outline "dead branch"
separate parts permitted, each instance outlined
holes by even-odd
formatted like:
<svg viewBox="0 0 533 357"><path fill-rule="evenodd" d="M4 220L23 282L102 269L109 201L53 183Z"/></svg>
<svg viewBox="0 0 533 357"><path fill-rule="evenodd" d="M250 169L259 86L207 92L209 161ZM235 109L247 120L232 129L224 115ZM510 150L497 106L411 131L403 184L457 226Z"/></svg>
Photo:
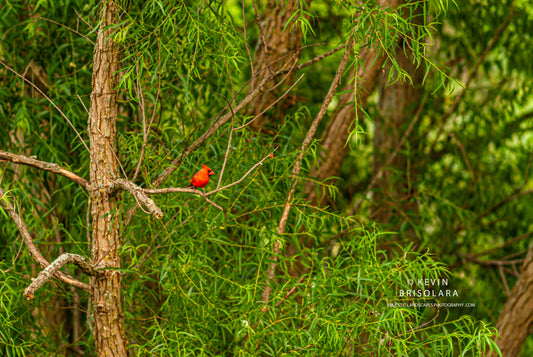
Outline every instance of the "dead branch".
<svg viewBox="0 0 533 357"><path fill-rule="evenodd" d="M233 136L233 134L235 130L235 113L233 113L233 110L231 104L227 99L228 98L224 97L226 99L231 112L232 112L232 116L231 129L229 135L227 146L222 166L216 188L219 188L222 181L225 170L226 165L229 158L229 156L231 149L231 144Z"/></svg>
<svg viewBox="0 0 533 357"><path fill-rule="evenodd" d="M35 20L42 20L55 24L64 28L74 33L83 38L89 42L94 46L95 44L89 37L70 27L58 22L47 18L41 17L36 17Z"/></svg>
<svg viewBox="0 0 533 357"><path fill-rule="evenodd" d="M295 82L278 98L259 113L256 115L246 123L234 129L235 130L239 130L245 128L269 110L288 94L298 83L303 77L306 74L301 74Z"/></svg>
<svg viewBox="0 0 533 357"><path fill-rule="evenodd" d="M139 70L138 65L136 65L137 83L136 90L137 88L137 94L140 102L143 127L143 143L139 160L136 169L132 178L130 182L135 182L137 177L140 172L141 167L144 157L148 140L148 136L152 128L153 123L156 115L159 98L161 91L161 70L158 71L158 87L153 104L152 115L148 124L146 124L145 102L141 82L139 78ZM159 69L161 68L161 51L160 44L158 41L158 65Z"/></svg>
<svg viewBox="0 0 533 357"><path fill-rule="evenodd" d="M114 181L118 186L124 189L132 194L136 200L140 207L146 207L148 213L154 215L157 219L161 219L164 215L162 211L155 203L151 198L147 196L143 189L132 182L122 179L118 179Z"/></svg>
<svg viewBox="0 0 533 357"><path fill-rule="evenodd" d="M10 203L4 190L0 187L0 205L9 215L15 223L22 237L24 242L33 258L45 269L50 263L44 258L35 245L27 227L25 223L15 209L14 205ZM54 277L76 287L81 288L87 291L91 291L91 286L72 277L71 276L60 271L55 271Z"/></svg>
<svg viewBox="0 0 533 357"><path fill-rule="evenodd" d="M29 300L33 299L35 291L41 287L54 276L55 276L61 273L60 269L67 264L74 264L79 267L82 271L88 275L95 275L99 273L97 270L88 263L86 258L77 254L67 253L63 253L54 261L38 274L37 278L33 279L29 286L24 291L24 296Z"/></svg>
<svg viewBox="0 0 533 357"><path fill-rule="evenodd" d="M7 161L18 164L21 164L37 168L64 176L77 183L86 189L90 188L89 187L89 182L85 179L65 169L57 164L43 161L30 157L24 155L16 154L0 150L0 161Z"/></svg>

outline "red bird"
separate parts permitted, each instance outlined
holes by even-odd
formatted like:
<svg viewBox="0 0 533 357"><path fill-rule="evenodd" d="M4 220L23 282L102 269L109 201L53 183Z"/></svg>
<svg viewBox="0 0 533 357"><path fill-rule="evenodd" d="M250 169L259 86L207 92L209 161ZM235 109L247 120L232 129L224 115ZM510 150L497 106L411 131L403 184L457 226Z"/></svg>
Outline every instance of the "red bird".
<svg viewBox="0 0 533 357"><path fill-rule="evenodd" d="M198 171L198 172L194 174L191 180L191 185L187 186L189 188L204 188L208 183L211 175L214 175L214 173L208 166L204 165L202 165L202 169Z"/></svg>

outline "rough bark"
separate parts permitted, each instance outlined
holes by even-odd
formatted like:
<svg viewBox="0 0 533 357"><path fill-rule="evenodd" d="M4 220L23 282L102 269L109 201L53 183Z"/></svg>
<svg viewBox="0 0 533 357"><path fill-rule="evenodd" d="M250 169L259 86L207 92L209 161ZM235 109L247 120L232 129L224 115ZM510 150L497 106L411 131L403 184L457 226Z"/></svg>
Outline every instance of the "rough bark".
<svg viewBox="0 0 533 357"><path fill-rule="evenodd" d="M533 245L531 245L522 268L522 271L519 278L511 292L496 325L499 335L496 340L496 342L503 356L520 356L523 346L533 327ZM488 355L494 357L499 355L495 352Z"/></svg>
<svg viewBox="0 0 533 357"><path fill-rule="evenodd" d="M260 30L261 34L257 42L253 64L254 73L249 86L249 92L253 91L265 78L278 71L291 69L299 59L301 51L302 31L298 25L293 26L294 20L287 24L291 17L301 4L298 0L289 0L285 3L284 1L269 0L266 5L265 11L262 17ZM250 104L250 114L257 115L272 104L278 97L283 87L276 84L277 88L264 91ZM276 112L270 120L275 121L280 120L289 106L295 103L288 95L283 102L276 107ZM252 121L251 127L255 130L262 130L267 121L267 117L263 115ZM294 81L294 72L290 70L284 82L284 86L288 86ZM308 5L312 0L305 0Z"/></svg>
<svg viewBox="0 0 533 357"><path fill-rule="evenodd" d="M106 269L105 274L91 278L95 342L97 354L101 356L126 356L126 342L121 294L120 259L118 254L121 243L119 233L120 221L117 192L113 187L113 181L118 178L116 131L116 120L118 111L116 87L119 58L117 47L112 39L113 30L107 26L115 23L118 8L113 1L105 1L102 6L99 29L94 54L91 102L89 117L89 129L91 162L90 169L90 211L92 219L92 242L91 263L97 268Z"/></svg>

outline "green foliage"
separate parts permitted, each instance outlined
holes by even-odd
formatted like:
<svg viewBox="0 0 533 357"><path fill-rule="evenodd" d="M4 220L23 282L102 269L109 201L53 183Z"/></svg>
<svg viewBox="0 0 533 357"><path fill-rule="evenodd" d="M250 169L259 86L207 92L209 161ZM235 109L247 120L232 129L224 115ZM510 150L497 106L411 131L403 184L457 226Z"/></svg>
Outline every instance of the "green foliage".
<svg viewBox="0 0 533 357"><path fill-rule="evenodd" d="M30 350L30 341L23 341L22 325L20 315L24 315L23 311L24 305L22 302L22 297L18 292L20 285L8 270L8 265L0 261L0 353L4 356L25 356Z"/></svg>
<svg viewBox="0 0 533 357"><path fill-rule="evenodd" d="M307 74L293 92L298 106L287 109L273 136L249 131L249 127L233 130L251 119L242 111L197 149L183 154L225 111L232 110L243 97L250 74L248 51L259 37L252 6L239 1L177 2L124 2L114 37L121 50L118 143L122 174L131 179L139 166L136 184L148 188L173 159L181 158L180 166L165 182L164 187L184 187L203 162L216 172L206 190L238 180L259 161L279 146L273 155L239 184L208 197L223 208L222 212L195 194L166 194L153 197L166 216L160 222L140 211L121 228L124 307L130 348L136 355L339 355L478 356L495 347L493 324L506 297L497 269L467 264L467 255L488 251L493 259L502 259L528 247L526 238L507 243L510 237L529 237L532 208L526 197L516 197L511 203L493 208L522 188L530 189L529 170L531 159L531 11L525 2L517 1L515 18L485 61L447 124L443 121L463 87L457 81L470 71L509 12L510 3L428 1L403 4L398 11L378 6L375 1L301 2L292 26L301 27L307 45L302 51L301 63L332 49L351 35L357 40L357 51L374 45L393 67L385 83L415 82L395 59L398 40L409 41L416 65L425 68L424 89L428 94L414 141L409 143L420 172L412 184L417 187L417 217L395 216L401 234L413 228L421 245L400 245L389 255L379 245L398 235L372 224L370 205L363 205L356 218L348 214L355 200L367 197L366 187L372 178L373 129L377 97L371 97L363 115L354 125L338 185L327 184L337 206L329 209L310 206L299 194L299 184L285 234L276 233L292 180L291 171L310 121L315 117L337 67L340 52L302 70ZM25 76L59 106L85 141L98 6L78 1L8 1L0 16L0 58L16 72ZM43 330L58 299L74 310L89 303L86 296L75 300L72 291L52 283L44 286L32 306L21 300L23 289L36 272L9 216L0 216L0 260L0 350L4 355L63 354L67 348L92 350L91 332L82 312L83 332L77 341L69 333L69 326L54 324L56 331ZM74 130L39 91L0 64L0 149L37 156L41 160L55 162L88 179L89 156ZM65 251L91 256L87 235L87 193L64 178L28 168L2 163L2 187L10 190L39 248L52 259ZM434 303L450 301L431 298L400 298L399 291L410 288L409 279L451 277L463 301L476 301L476 309L436 308ZM280 254L272 295L266 306L261 300L276 239L282 243L283 251L294 248L293 255ZM315 141L303 161L302 182L322 151ZM132 196L124 192L121 210L125 213L138 205ZM74 277L86 279L73 268L66 268ZM426 306L403 306L413 300ZM243 22L247 25L248 37L243 38ZM515 277L504 282L512 286Z"/></svg>

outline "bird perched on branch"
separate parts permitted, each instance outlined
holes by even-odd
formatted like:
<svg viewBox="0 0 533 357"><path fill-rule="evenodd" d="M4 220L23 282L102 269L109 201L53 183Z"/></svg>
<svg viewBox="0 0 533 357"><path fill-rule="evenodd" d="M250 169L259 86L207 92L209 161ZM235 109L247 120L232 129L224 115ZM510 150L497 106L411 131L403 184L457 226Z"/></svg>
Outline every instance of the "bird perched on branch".
<svg viewBox="0 0 533 357"><path fill-rule="evenodd" d="M214 175L214 173L208 166L204 165L202 165L202 169L198 171L198 172L194 174L191 180L191 184L186 188L204 188L208 183L211 175Z"/></svg>

